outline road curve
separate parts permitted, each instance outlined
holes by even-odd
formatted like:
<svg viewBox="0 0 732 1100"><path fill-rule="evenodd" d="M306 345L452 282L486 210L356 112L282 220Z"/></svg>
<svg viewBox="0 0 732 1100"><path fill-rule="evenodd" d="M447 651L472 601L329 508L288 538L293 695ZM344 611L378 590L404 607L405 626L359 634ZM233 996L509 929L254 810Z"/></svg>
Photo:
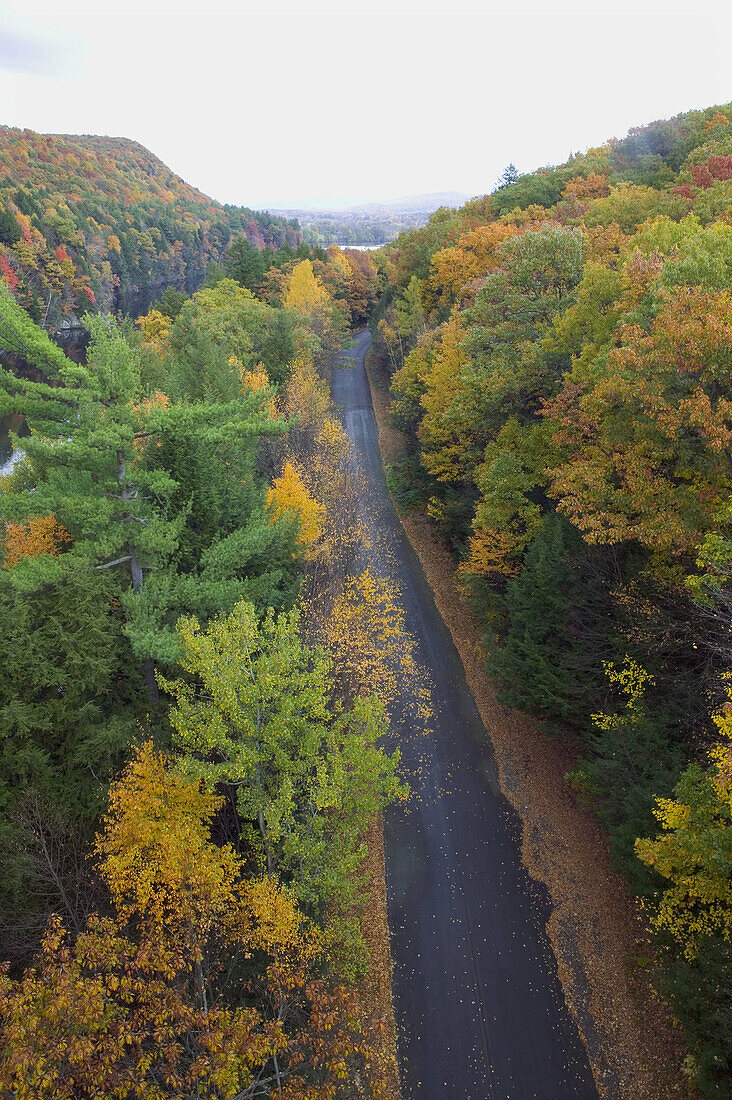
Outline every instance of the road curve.
<svg viewBox="0 0 732 1100"><path fill-rule="evenodd" d="M398 522L384 480L374 415L363 360L371 338L364 332L342 357L352 365L334 370L333 393L364 478L364 519L373 532L372 567L391 574L401 584L408 628L418 642L418 657L431 678L436 714L430 734L416 732L404 715L396 730L406 775L416 793L407 808L389 811L385 824L388 908L394 964L394 992L403 1098L427 1100L598 1100L586 1052L565 1002L546 929L549 907L546 891L530 878L521 861L518 817L500 792L490 744L450 635L438 611L420 565Z"/></svg>

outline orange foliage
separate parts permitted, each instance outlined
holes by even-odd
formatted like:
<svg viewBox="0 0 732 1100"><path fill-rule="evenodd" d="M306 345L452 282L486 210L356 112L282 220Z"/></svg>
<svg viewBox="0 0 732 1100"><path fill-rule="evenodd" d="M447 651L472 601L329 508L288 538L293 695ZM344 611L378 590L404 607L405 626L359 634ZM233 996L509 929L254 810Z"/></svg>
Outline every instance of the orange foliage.
<svg viewBox="0 0 732 1100"><path fill-rule="evenodd" d="M26 525L7 523L5 539L4 568L11 568L25 557L33 557L43 554L59 556L72 540L67 530L57 522L54 516L46 516L32 520Z"/></svg>
<svg viewBox="0 0 732 1100"><path fill-rule="evenodd" d="M621 250L630 238L613 222L606 227L600 226L589 227L581 226L588 245L588 258L616 269Z"/></svg>
<svg viewBox="0 0 732 1100"><path fill-rule="evenodd" d="M141 747L110 795L110 809L98 845L102 874L111 891L112 916L92 915L74 943L57 917L51 921L37 966L17 982L0 973L0 1011L3 1023L0 1051L0 1092L31 1100L76 1100L81 1097L227 1097L264 1095L258 1083L268 1081L273 1093L289 1100L332 1100L339 1080L368 1073L373 1054L360 1025L357 996L341 986L329 988L314 970L321 947L319 934L308 926L292 899L273 878L244 878L242 863L231 847L213 844L209 826L223 799L174 771L149 743ZM231 962L249 969L249 981L230 983ZM383 1081L374 1068L370 1095L383 1096Z"/></svg>
<svg viewBox="0 0 732 1100"><path fill-rule="evenodd" d="M720 111L715 111L711 118L706 123L706 130L713 130L716 126L721 125L727 127L730 123L730 119L725 114Z"/></svg>
<svg viewBox="0 0 732 1100"><path fill-rule="evenodd" d="M608 177L592 172L586 177L576 177L569 181L562 193L564 198L573 197L580 201L603 197L609 194Z"/></svg>
<svg viewBox="0 0 732 1100"><path fill-rule="evenodd" d="M665 292L663 304L648 333L635 324L620 329L622 344L608 352L606 369L589 392L570 385L545 408L557 427L554 443L569 448L569 459L552 473L552 494L588 542L609 543L635 539L651 549L680 554L693 546L719 506L721 489L727 477L727 453L732 441L732 401L720 395L720 384L732 373L732 297L727 291L707 292L695 287L678 287ZM652 257L639 257L634 277L643 288L653 281L656 265Z"/></svg>
<svg viewBox="0 0 732 1100"><path fill-rule="evenodd" d="M436 293L441 304L451 304L467 284L486 275L498 266L497 250L502 243L519 231L516 226L495 222L477 228L461 236L454 247L442 249L434 255L429 281L431 289Z"/></svg>

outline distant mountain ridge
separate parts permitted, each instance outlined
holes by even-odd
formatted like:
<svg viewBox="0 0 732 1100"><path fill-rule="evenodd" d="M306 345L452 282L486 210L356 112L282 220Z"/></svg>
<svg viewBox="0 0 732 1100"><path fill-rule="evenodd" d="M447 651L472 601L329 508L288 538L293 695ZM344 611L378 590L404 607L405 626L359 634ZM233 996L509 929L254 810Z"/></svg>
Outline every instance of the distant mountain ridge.
<svg viewBox="0 0 732 1100"><path fill-rule="evenodd" d="M336 202L329 206L327 202L320 204L297 206L265 206L270 212L291 216L301 216L305 219L321 215L343 215L380 212L405 211L414 212L433 212L441 206L455 206L464 204L472 196L456 191L444 191L402 197L394 199L370 200L351 205L343 206Z"/></svg>
<svg viewBox="0 0 732 1100"><path fill-rule="evenodd" d="M278 213L298 220L308 243L326 246L332 244L383 244L395 238L402 230L421 227L435 211L443 206L453 208L463 205L471 196L455 191L445 191L403 197L398 199L363 203L344 208L293 208L278 209Z"/></svg>
<svg viewBox="0 0 732 1100"><path fill-rule="evenodd" d="M298 226L284 216L218 203L187 183L140 143L126 138L85 135L41 135L31 130L0 127L0 273L32 316L59 330L72 325L83 309L142 311L169 285L192 290L201 284L210 261L219 261L233 238L244 233L255 247L297 245L302 239Z"/></svg>
<svg viewBox="0 0 732 1100"><path fill-rule="evenodd" d="M354 212L377 210L399 210L417 212L427 211L431 212L443 206L453 207L463 205L471 196L465 193L454 191L443 191L403 197L379 203L365 203L359 206L349 208Z"/></svg>

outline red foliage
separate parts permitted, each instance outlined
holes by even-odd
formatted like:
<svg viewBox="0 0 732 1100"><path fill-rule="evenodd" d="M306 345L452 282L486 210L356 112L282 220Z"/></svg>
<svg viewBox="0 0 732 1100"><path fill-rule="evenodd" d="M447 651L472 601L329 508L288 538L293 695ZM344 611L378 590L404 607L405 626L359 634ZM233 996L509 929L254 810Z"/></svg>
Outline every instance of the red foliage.
<svg viewBox="0 0 732 1100"><path fill-rule="evenodd" d="M0 275L12 291L16 290L19 286L20 282L15 272L6 257L3 253L0 257Z"/></svg>
<svg viewBox="0 0 732 1100"><path fill-rule="evenodd" d="M59 262L68 261L70 258L63 245L59 245L55 250L55 255Z"/></svg>
<svg viewBox="0 0 732 1100"><path fill-rule="evenodd" d="M246 234L251 244L257 249L261 251L267 246L259 226L255 220L251 219L247 222L246 229Z"/></svg>
<svg viewBox="0 0 732 1100"><path fill-rule="evenodd" d="M714 155L709 157L705 164L689 166L695 184L699 187L706 189L712 186L715 180L729 180L732 176L732 156Z"/></svg>
<svg viewBox="0 0 732 1100"><path fill-rule="evenodd" d="M711 187L714 181L708 166L706 164L702 165L692 165L690 170L696 186L705 189Z"/></svg>
<svg viewBox="0 0 732 1100"><path fill-rule="evenodd" d="M693 200L694 195L692 191L692 185L688 184L684 184L684 185L673 188L673 193L681 196L689 200Z"/></svg>
<svg viewBox="0 0 732 1100"><path fill-rule="evenodd" d="M82 288L88 299L91 304L96 304L96 298L93 290L89 286L85 285Z"/></svg>
<svg viewBox="0 0 732 1100"><path fill-rule="evenodd" d="M732 178L732 156L714 155L709 157L707 164L712 175L715 180L727 180Z"/></svg>

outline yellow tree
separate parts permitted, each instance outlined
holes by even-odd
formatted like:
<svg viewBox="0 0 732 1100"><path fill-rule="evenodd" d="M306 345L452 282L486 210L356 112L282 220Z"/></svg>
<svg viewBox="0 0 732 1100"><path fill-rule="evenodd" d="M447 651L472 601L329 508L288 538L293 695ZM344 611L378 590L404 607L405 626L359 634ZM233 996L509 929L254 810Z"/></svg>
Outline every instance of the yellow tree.
<svg viewBox="0 0 732 1100"><path fill-rule="evenodd" d="M293 309L306 316L328 309L332 301L326 289L314 274L313 266L310 260L303 260L294 267L289 279L284 302L284 307Z"/></svg>
<svg viewBox="0 0 732 1100"><path fill-rule="evenodd" d="M327 384L318 374L311 357L301 354L294 362L290 376L279 399L282 415L294 421L290 426L289 441L299 459L304 459L313 449L315 438L330 408L330 397Z"/></svg>
<svg viewBox="0 0 732 1100"><path fill-rule="evenodd" d="M274 480L267 494L267 504L270 514L270 521L273 525L284 517L292 517L298 524L298 543L302 549L308 550L318 538L323 525L325 514L325 507L312 496L296 466L288 460L284 465L281 475Z"/></svg>
<svg viewBox="0 0 732 1100"><path fill-rule="evenodd" d="M237 857L230 847L216 848L210 841L210 822L223 800L202 790L183 777L167 769L164 759L146 742L129 765L122 780L111 789L104 831L97 842L97 852L102 858L101 872L108 886L118 917L124 922L140 922L159 953L163 938L174 951L182 942L197 967L202 961L202 943L218 923L225 922L236 901Z"/></svg>
<svg viewBox="0 0 732 1100"><path fill-rule="evenodd" d="M357 553L365 548L368 541L366 531L360 517L360 475L354 465L351 446L340 422L333 416L326 416L315 437L312 451L302 468L302 475L313 496L324 504L325 510L320 536L316 547L317 561L308 578L308 587L311 600L330 590L334 577L346 575L350 570Z"/></svg>
<svg viewBox="0 0 732 1100"><path fill-rule="evenodd" d="M315 274L310 260L303 260L294 267L287 281L287 287L284 298L284 306L301 315L307 322L306 346L309 339L315 359L325 361L340 347L347 330L346 306L334 300Z"/></svg>
<svg viewBox="0 0 732 1100"><path fill-rule="evenodd" d="M406 703L413 708L415 718L423 724L428 721L431 713L429 689L425 673L418 663L414 638L406 629L404 612L399 588L391 578L373 574L368 568L358 576L349 578L327 614L318 617L321 634L332 655L334 673L340 693L346 697L376 693L389 712Z"/></svg>
<svg viewBox="0 0 732 1100"><path fill-rule="evenodd" d="M460 315L456 313L442 328L440 342L436 347L424 379L425 391L420 400L425 413L417 433L423 448L423 461L427 470L440 481L450 482L464 480L466 476L467 435L465 421L452 414L455 402L461 391L461 370L467 362L467 357L460 346L464 336Z"/></svg>
<svg viewBox="0 0 732 1100"><path fill-rule="evenodd" d="M152 309L145 315L137 319L135 323L141 330L144 346L150 348L162 357L168 351L170 330L172 323L172 319L158 310Z"/></svg>
<svg viewBox="0 0 732 1100"><path fill-rule="evenodd" d="M330 987L316 974L320 937L308 928L292 899L273 879L244 879L242 864L230 847L217 847L210 839L210 823L222 800L174 772L149 744L142 747L111 794L109 812L98 847L102 872L111 890L113 917L93 917L74 943L56 918L51 923L38 964L19 981L0 978L0 1089L20 1100L81 1100L85 1098L177 1100L203 1095L213 1100L238 1100L274 1094L292 1100L333 1100L342 1078L361 1078L374 1096L382 1096L383 1084L362 1031L357 998L342 986ZM245 967L250 977L245 984L239 976Z"/></svg>
<svg viewBox="0 0 732 1100"><path fill-rule="evenodd" d="M732 702L728 702L714 720L721 738L709 753L709 769L694 764L684 772L676 788L674 799L658 799L655 814L663 830L654 840L638 839L635 846L639 858L671 883L664 891L652 920L655 927L669 932L680 945L686 957L692 959L696 956L702 939L717 933L727 940L732 939Z"/></svg>

